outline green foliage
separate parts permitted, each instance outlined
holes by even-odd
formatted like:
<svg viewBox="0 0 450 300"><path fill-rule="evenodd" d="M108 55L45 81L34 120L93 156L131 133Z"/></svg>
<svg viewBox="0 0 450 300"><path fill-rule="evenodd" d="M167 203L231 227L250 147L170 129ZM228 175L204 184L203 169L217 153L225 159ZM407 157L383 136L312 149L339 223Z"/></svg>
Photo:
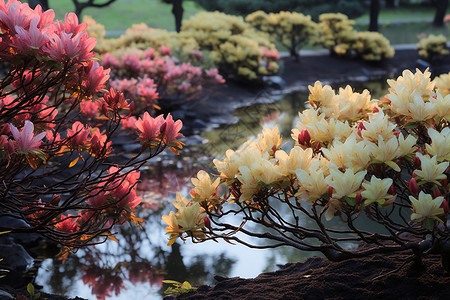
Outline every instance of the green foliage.
<svg viewBox="0 0 450 300"><path fill-rule="evenodd" d="M267 0L232 0L222 1L200 0L194 0L205 9L211 11L220 11L228 14L243 15L247 15L254 12L254 11L261 10L267 13L271 12L290 11L300 12L306 15L311 15L315 20L321 13L328 12L340 12L348 14L351 17L357 17L363 14L365 10L361 1L353 0L339 0L335 1L317 0L279 0L275 1Z"/></svg>
<svg viewBox="0 0 450 300"><path fill-rule="evenodd" d="M34 285L31 283L30 282L27 286L27 290L30 296L30 300L32 300L39 299L41 295L41 293L35 293Z"/></svg>
<svg viewBox="0 0 450 300"><path fill-rule="evenodd" d="M173 294L183 294L195 291L197 289L191 285L187 280L182 283L172 280L163 280L162 283L172 284L172 286L167 288L164 292L164 293L168 295Z"/></svg>

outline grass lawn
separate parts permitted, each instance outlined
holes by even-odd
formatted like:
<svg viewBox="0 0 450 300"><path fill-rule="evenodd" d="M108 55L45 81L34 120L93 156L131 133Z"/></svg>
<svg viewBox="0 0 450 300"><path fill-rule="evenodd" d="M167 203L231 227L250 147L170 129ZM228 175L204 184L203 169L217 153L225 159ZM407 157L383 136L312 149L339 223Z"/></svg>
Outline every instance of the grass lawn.
<svg viewBox="0 0 450 300"><path fill-rule="evenodd" d="M103 24L106 30L124 30L128 28L133 24L141 23L145 23L151 27L160 28L164 28L170 30L175 30L175 23L174 18L171 12L172 5L164 3L160 0L117 0L109 6L102 8L96 8L90 7L83 10L83 15L90 15L99 23ZM54 9L57 19L63 19L66 12L74 11L73 1L69 0L49 0L49 4L50 8ZM203 9L191 1L183 1L184 14L183 18L188 18ZM100 3L105 2L96 0Z"/></svg>
<svg viewBox="0 0 450 300"><path fill-rule="evenodd" d="M393 19L426 18L433 18L436 11L434 7L428 6L407 6L409 7L385 8L381 8L379 16L379 19ZM364 15L355 19L357 21L369 21L369 15L368 13Z"/></svg>

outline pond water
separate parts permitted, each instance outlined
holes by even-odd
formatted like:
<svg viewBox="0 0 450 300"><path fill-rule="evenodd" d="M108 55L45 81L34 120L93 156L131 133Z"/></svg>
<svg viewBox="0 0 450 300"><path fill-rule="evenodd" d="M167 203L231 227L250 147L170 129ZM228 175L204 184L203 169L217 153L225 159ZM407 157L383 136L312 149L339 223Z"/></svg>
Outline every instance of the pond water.
<svg viewBox="0 0 450 300"><path fill-rule="evenodd" d="M275 101L258 101L258 103L237 109L234 113L238 122L203 132L202 136L209 142L184 149L178 157L168 155L163 159L155 159L141 175L142 183L138 186L145 200L136 215L146 220L142 230L136 226L127 225L117 228L118 243L111 240L99 245L80 250L63 263L56 259L44 259L35 283L43 286L45 292L73 297L77 296L89 299L128 299L132 297L144 299L162 299L166 286L162 286L162 280L168 279L182 282L186 280L195 285L204 284L214 284L214 275L249 278L254 277L263 272L277 269L277 265L304 260L319 253L302 252L293 248L283 247L263 250L251 249L239 244L232 245L223 241L197 244L179 241L171 247L166 246L168 240L164 230L165 226L160 217L170 211L177 191L187 194L191 188L190 179L201 169L211 170L213 157L222 157L227 149L236 149L249 138L255 138L265 126L271 127L278 126L286 141L290 141L290 131L296 124L299 111L303 110L308 96L301 91L282 96L269 96L279 99ZM363 83L350 83L359 92L368 87L374 99L381 97L387 92L386 80ZM357 245L346 245L353 248Z"/></svg>

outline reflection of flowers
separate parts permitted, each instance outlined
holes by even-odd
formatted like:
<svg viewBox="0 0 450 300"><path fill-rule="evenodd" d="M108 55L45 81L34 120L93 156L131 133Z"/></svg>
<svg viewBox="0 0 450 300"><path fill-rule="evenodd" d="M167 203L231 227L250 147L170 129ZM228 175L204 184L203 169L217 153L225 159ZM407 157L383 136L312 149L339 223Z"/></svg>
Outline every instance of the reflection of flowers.
<svg viewBox="0 0 450 300"><path fill-rule="evenodd" d="M100 267L94 265L88 267L86 266L82 269L83 273L82 277L83 283L89 285L92 289L92 293L99 299L105 299L112 296L111 292L114 292L116 296L120 294L121 289L125 287L123 281L121 277L118 273L113 270L109 269L104 269Z"/></svg>

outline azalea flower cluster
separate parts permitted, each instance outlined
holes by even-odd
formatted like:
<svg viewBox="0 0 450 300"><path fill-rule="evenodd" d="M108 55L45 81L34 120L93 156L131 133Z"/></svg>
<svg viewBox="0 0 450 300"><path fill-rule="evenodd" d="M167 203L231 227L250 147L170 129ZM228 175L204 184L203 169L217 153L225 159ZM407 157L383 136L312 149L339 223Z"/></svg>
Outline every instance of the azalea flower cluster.
<svg viewBox="0 0 450 300"><path fill-rule="evenodd" d="M120 92L106 88L111 71L99 65L92 50L97 42L85 32L87 24L80 24L75 14L71 13L66 15L64 22L56 20L53 10L43 12L40 6L32 9L25 3L14 0L7 1L0 0L0 27L2 32L0 60L9 68L2 76L0 102L0 178L2 182L0 189L0 212L27 222L27 228L1 228L5 230L25 230L39 233L66 246L76 247L99 242L98 236L110 236L111 226L127 221L137 223L142 222L134 216L133 210L142 200L136 193L140 167L149 159L167 148L177 153L182 146L178 139L182 121L174 121L170 115L153 117L146 113L139 119L131 119L128 123L136 123L127 130L139 136L136 142L142 144L141 150L128 160L120 163L114 158L117 150L114 139L122 124L128 121L135 105Z"/></svg>
<svg viewBox="0 0 450 300"><path fill-rule="evenodd" d="M442 96L435 88L435 82L430 80L431 72L405 70L396 80L388 80L390 88L387 95L381 100L372 99L367 89L360 93L354 92L350 86L335 91L329 86L317 82L310 87L309 108L299 114L299 120L291 135L295 143L291 150L285 149L278 128L265 128L256 140L249 140L238 151L228 150L224 159L213 160L218 173L212 176L201 170L192 181L194 187L189 200L179 193L175 207L179 210L163 217L172 244L177 237L191 237L195 242L219 238L253 245L236 236L237 232L274 241L270 246L290 245L303 250L320 251L335 260L366 255L387 249L379 246L382 241L390 240L396 243L389 251L401 251L411 248L403 234L407 233L421 240L428 233L433 232L433 241L423 252L446 240L450 233L443 223L447 221L449 194L450 128L450 95ZM387 228L387 234L370 232L358 227L358 220L363 215ZM345 249L339 241L374 243L376 247L352 250ZM241 215L244 221L236 226L220 219L231 213ZM273 230L262 234L244 225L251 221ZM327 222L337 218L343 221L348 230L329 228ZM281 214L280 207L287 207Z"/></svg>
<svg viewBox="0 0 450 300"><path fill-rule="evenodd" d="M195 66L190 63L179 63L177 59L173 56L170 48L162 45L157 51L152 48L145 50L132 49L124 51L116 51L113 55L105 53L102 64L106 68L111 68L111 78L110 85L115 89L123 92L129 97L135 100L135 106L138 111L147 110L151 110L162 105L170 107L172 101L187 101L198 95L204 86L224 83L224 80L215 68L204 70L201 67Z"/></svg>

